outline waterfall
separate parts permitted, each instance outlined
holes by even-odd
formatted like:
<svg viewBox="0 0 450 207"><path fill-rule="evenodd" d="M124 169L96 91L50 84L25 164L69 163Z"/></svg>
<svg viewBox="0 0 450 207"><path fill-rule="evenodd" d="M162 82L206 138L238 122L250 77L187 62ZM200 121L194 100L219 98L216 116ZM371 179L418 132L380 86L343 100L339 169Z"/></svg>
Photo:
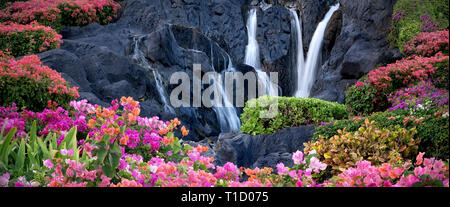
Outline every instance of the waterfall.
<svg viewBox="0 0 450 207"><path fill-rule="evenodd" d="M295 70L297 74L297 83L296 90L300 89L301 76L302 78L301 74L304 74L305 67L304 66L304 57L303 48L302 33L302 29L297 12L295 9L290 9L290 12L292 16L291 21L291 31L293 31L294 36L293 38L296 42L296 53L295 66Z"/></svg>
<svg viewBox="0 0 450 207"><path fill-rule="evenodd" d="M259 46L256 38L257 36L257 11L255 8L250 10L248 20L247 18L247 23L246 28L247 26L248 40L248 45L246 46L245 59L244 63L248 65L253 67L256 71L258 76L258 82L262 82L266 89L266 93L270 96L276 96L278 93L278 88L276 88L272 85L268 76L265 72L261 70L261 67L259 51Z"/></svg>
<svg viewBox="0 0 450 207"><path fill-rule="evenodd" d="M226 91L222 85L224 81L223 77L225 77L224 72L236 72L232 64L231 59L228 54L228 67L219 74L218 73L218 78L221 83L213 85L216 86L215 91L220 91L222 98L221 102L223 105L218 107L216 102L214 105L213 110L215 111L219 124L221 132L238 131L240 130L240 125L241 125L239 117L238 117L236 109L233 105L228 98L227 93L229 93L228 88ZM212 52L211 53L211 65L215 71L217 71L214 67ZM215 84L217 80L213 75L212 77ZM233 93L233 89L231 89L231 93ZM211 49L212 51L212 44ZM216 45L217 47L217 42ZM224 61L225 63L225 58Z"/></svg>
<svg viewBox="0 0 450 207"><path fill-rule="evenodd" d="M175 113L174 109L170 104L167 97L168 97L162 83L162 78L160 74L157 70L153 69L143 54L139 49L139 44L141 41L142 37L134 37L133 39L134 51L133 49L132 59L133 61L142 67L152 71L154 79L156 83L157 90L159 94L160 98L160 100L164 106L164 110L167 111L171 113Z"/></svg>
<svg viewBox="0 0 450 207"><path fill-rule="evenodd" d="M309 97L311 89L315 80L315 76L316 70L318 66L318 61L321 54L323 39L326 27L332 16L335 11L339 9L339 4L330 7L330 10L326 14L323 20L319 24L314 33L310 44L304 69L299 71L298 77L298 87L295 96L298 97Z"/></svg>

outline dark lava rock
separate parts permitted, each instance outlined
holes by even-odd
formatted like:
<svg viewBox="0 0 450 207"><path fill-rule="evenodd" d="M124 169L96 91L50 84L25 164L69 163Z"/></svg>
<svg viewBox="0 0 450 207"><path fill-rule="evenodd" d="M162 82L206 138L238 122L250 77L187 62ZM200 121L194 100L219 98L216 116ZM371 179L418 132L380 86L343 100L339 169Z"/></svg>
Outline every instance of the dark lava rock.
<svg viewBox="0 0 450 207"><path fill-rule="evenodd" d="M345 90L365 74L374 69L377 64L391 62L401 57L396 50L390 51L389 44L386 40L391 24L392 11L395 0L382 0L378 1L364 0L358 1L340 0L340 9L342 13L342 27L327 60L324 61L321 67L318 71L316 80L311 92L311 96L316 98L343 103L345 98Z"/></svg>
<svg viewBox="0 0 450 207"><path fill-rule="evenodd" d="M310 140L316 128L312 126L301 126L303 127L290 128L284 129L272 134L264 134L255 136L239 133L232 133L220 134L214 147L215 155L215 163L218 165L222 165L228 162L233 162L239 166L255 168L256 167L271 167L275 169L277 163L282 162L288 166L292 166L293 164L291 157L293 152L298 150L303 151L303 143L304 143Z"/></svg>

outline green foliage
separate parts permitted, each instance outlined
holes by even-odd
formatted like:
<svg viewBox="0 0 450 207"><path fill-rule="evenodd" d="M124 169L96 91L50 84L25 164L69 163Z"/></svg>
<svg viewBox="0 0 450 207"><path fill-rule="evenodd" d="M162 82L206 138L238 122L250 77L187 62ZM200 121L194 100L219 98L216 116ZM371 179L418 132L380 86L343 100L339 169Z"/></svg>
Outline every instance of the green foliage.
<svg viewBox="0 0 450 207"><path fill-rule="evenodd" d="M74 98L68 94L55 94L57 93L50 94L48 91L48 86L45 81L36 82L36 81L31 79L25 78L21 78L17 79L5 76L0 77L0 105L4 106L9 105L14 102L20 108L25 108L29 110L36 111L41 111L46 108L49 100L56 101L61 106L67 108L70 101L74 100Z"/></svg>
<svg viewBox="0 0 450 207"><path fill-rule="evenodd" d="M281 129L291 127L295 127L303 125L316 125L322 122L329 122L333 120L347 118L345 106L337 103L329 102L317 99L311 98L279 97L273 97L265 96L257 99L253 99L247 102L241 117L242 124L241 131L248 134L262 134L273 133Z"/></svg>
<svg viewBox="0 0 450 207"><path fill-rule="evenodd" d="M420 114L414 114L422 120L417 124L411 121L409 121L405 126L411 127L411 125L415 125L417 129L416 137L422 140L419 146L419 150L426 153L427 156L434 157L441 159L446 160L450 158L449 140L449 124L448 107L446 112L441 112L446 110L438 109L425 110ZM399 117L408 117L408 112L403 110L395 110L394 113L398 114Z"/></svg>
<svg viewBox="0 0 450 207"><path fill-rule="evenodd" d="M439 112L440 110L435 109L433 110L427 110L420 114L414 114L414 117L409 114L409 112L402 110L396 110L392 112L378 112L366 117L369 121L375 121L375 127L380 128L384 128L389 130L393 130L397 127L403 127L401 128L411 129L415 128L417 132L414 136L415 139L420 139L419 150L421 152L425 152L427 156L434 157L441 159L449 159L449 119L448 115L442 115L446 113ZM361 117L355 117L355 120L339 120L329 124L317 127L312 139L314 141L318 141L320 136L326 139L338 135L338 130L344 130L348 132L354 132L364 125Z"/></svg>
<svg viewBox="0 0 450 207"><path fill-rule="evenodd" d="M441 89L449 90L449 61L445 61L441 62L438 62L433 64L433 66L437 67L434 74L432 75L432 79L435 87Z"/></svg>
<svg viewBox="0 0 450 207"><path fill-rule="evenodd" d="M34 121L28 134L29 140L23 139L14 139L14 135L16 131L15 128L9 132L6 138L2 138L0 133L0 138L2 141L0 145L0 159L3 166L7 169L11 169L14 176L32 176L35 170L41 170L43 160L50 159L56 155L61 149L73 149L74 151L72 158L78 161L78 157L80 150L77 146L76 133L76 127L72 128L68 133L63 141L59 146L57 143L56 134L49 134L45 140L37 136L37 131L36 122Z"/></svg>
<svg viewBox="0 0 450 207"><path fill-rule="evenodd" d="M448 18L449 0L398 0L395 5L393 14L392 29L388 38L391 42L391 46L399 48L402 53L403 51L403 47L408 41L416 36L425 29L425 31L434 31L448 28L449 24ZM420 19L425 15L429 16L430 20L426 20ZM433 27L427 27L429 22L432 22Z"/></svg>
<svg viewBox="0 0 450 207"><path fill-rule="evenodd" d="M387 109L386 101L382 99L387 99L382 96L377 95L377 90L370 84L364 82L364 78L363 78L353 86L349 88L346 92L346 103L347 109L349 113L355 115L368 114L374 111L379 111Z"/></svg>
<svg viewBox="0 0 450 207"><path fill-rule="evenodd" d="M365 119L364 125L354 132L348 132L344 130L339 130L338 135L328 138L320 137L317 142L311 141L305 144L305 153L314 150L321 156L320 160L324 160L324 163L332 167L333 171L337 172L341 172L350 167L354 167L356 162L364 160L370 161L374 165L379 165L386 162L393 163L412 159L418 153L418 143L421 139L414 139L415 129L406 129L396 126L391 130L376 127L376 122Z"/></svg>

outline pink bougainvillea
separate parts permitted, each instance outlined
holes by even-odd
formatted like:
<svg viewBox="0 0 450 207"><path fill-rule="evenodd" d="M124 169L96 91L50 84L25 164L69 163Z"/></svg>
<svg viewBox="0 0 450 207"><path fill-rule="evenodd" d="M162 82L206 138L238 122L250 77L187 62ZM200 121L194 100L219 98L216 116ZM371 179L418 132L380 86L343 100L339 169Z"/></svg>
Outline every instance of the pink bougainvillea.
<svg viewBox="0 0 450 207"><path fill-rule="evenodd" d="M447 55L449 54L449 30L441 30L443 31L429 32L425 32L419 33L419 35L408 42L404 47L404 52L409 55L417 54L418 55L430 57L436 55L440 51Z"/></svg>
<svg viewBox="0 0 450 207"><path fill-rule="evenodd" d="M48 50L53 49L59 48L62 41L62 36L50 27L40 25L39 23L35 22L25 25L9 22L11 23L0 23L0 50L7 51L11 52L11 55L15 56L15 57L43 52Z"/></svg>
<svg viewBox="0 0 450 207"><path fill-rule="evenodd" d="M26 56L19 60L15 59L3 54L0 50L0 78L8 77L14 79L25 78L33 80L36 82L42 81L46 82L48 86L47 88L50 94L68 94L75 99L79 97L78 91L78 87L70 87L67 81L61 77L61 74L42 64L39 58L35 55L30 56Z"/></svg>
<svg viewBox="0 0 450 207"><path fill-rule="evenodd" d="M112 21L113 18L116 17L119 6L120 5L111 0L31 0L23 2L21 1L15 2L10 6L0 11L0 19L4 21L13 21L19 23L26 24L36 20L37 21L47 26L51 26L56 29L61 29L61 25L74 26L85 25L89 23L99 23L106 24Z"/></svg>

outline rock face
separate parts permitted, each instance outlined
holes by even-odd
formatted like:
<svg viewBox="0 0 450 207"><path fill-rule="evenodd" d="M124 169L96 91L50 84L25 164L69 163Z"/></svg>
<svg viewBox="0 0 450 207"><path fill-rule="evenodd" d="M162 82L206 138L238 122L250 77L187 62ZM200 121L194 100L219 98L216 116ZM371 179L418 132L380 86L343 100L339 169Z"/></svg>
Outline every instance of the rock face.
<svg viewBox="0 0 450 207"><path fill-rule="evenodd" d="M334 46L327 45L323 50L328 50L329 58L324 60L322 65L318 72L316 81L311 92L311 96L330 101L344 102L346 88L352 84L358 79L371 70L378 64L389 63L402 57L398 50L389 50L389 45L386 38L390 30L392 11L395 0L381 0L377 1L365 0L358 1L344 0L340 0L340 11L335 13L335 17L329 22L327 35L324 39L334 39L330 36L335 36L337 32L333 32L329 29L342 22L340 32L334 42Z"/></svg>
<svg viewBox="0 0 450 207"><path fill-rule="evenodd" d="M218 135L221 131L214 109L203 107L197 108L191 107L177 108L173 111L168 111L161 97L161 87L167 96L178 86L169 83L171 75L176 72L185 72L192 78L193 64L202 64L202 72L215 71L219 72L227 68L231 61L236 71L255 71L252 67L243 64L247 42L246 22L249 9L258 8L258 30L257 39L259 43L262 69L267 72L278 72L278 79L283 95L288 96L293 94L295 85L294 81L292 58L294 54L290 21L291 17L288 8L296 8L302 17L304 53L307 53L309 43L316 27L330 6L338 0L207 0L128 0L123 2L122 14L116 22L105 26L94 24L83 27L75 27L67 28L62 31L64 42L60 49L48 51L39 55L43 63L58 71L74 86L78 86L82 99L105 106L115 99L125 96L130 96L140 101L142 116L158 116L165 121L177 116L192 133L185 139L196 140ZM345 87L370 70L377 64L391 61L399 55L394 51L389 51L385 37L388 31L394 0L381 0L377 1L365 0L358 1L340 0L341 8L333 17L328 26L323 48L323 64L318 73L312 96L326 100L343 102ZM134 45L140 37L138 49L148 63L146 67L133 60ZM161 78L159 82L152 71L157 71ZM237 108L238 115L242 112L242 108ZM209 85L203 85L204 90Z"/></svg>
<svg viewBox="0 0 450 207"><path fill-rule="evenodd" d="M232 162L239 166L254 168L257 167L271 167L276 169L276 164L282 162L288 166L293 166L292 153L298 150L303 151L303 143L304 143L310 140L315 130L315 128L311 126L301 126L303 127L290 128L284 129L272 134L264 134L255 136L238 133L232 133L220 134L214 147L215 155L215 164L222 165L228 162Z"/></svg>

